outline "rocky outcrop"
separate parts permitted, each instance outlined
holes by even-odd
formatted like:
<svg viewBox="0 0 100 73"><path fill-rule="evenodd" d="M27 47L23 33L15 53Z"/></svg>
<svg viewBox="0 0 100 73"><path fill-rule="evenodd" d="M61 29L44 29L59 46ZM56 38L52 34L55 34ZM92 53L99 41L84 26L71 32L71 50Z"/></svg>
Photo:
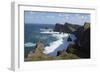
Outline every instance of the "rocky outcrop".
<svg viewBox="0 0 100 73"><path fill-rule="evenodd" d="M72 41L71 37L69 36L67 40L68 42Z"/></svg>
<svg viewBox="0 0 100 73"><path fill-rule="evenodd" d="M78 53L79 52L78 54L82 57L84 58L90 58L90 23L86 23L84 24L85 25L77 30L77 31L74 32L75 35L76 35L77 39L76 42L75 42L76 44L74 45L74 48L76 48ZM80 53L80 54L79 53Z"/></svg>
<svg viewBox="0 0 100 73"><path fill-rule="evenodd" d="M90 23L86 23L88 22L84 23L84 25L82 26L77 25L68 23L62 24L57 23L55 26L54 31L60 32L61 34L61 32L66 33L71 33L75 35L77 39L75 40L75 44L73 45L72 43L70 48L69 46L67 52L72 52L70 53L74 52L75 53L82 58L90 58ZM64 51L60 51L59 50L58 55L62 55L60 54ZM68 41L71 41L71 39L72 38L68 37Z"/></svg>
<svg viewBox="0 0 100 73"><path fill-rule="evenodd" d="M54 31L61 32L65 32L64 29L65 29L63 24L57 23L56 24L54 30Z"/></svg>
<svg viewBox="0 0 100 73"><path fill-rule="evenodd" d="M89 58L90 56L90 28L89 28L87 29L82 33L80 37L77 41L78 47L79 45L79 50L85 53L87 55L83 56Z"/></svg>
<svg viewBox="0 0 100 73"><path fill-rule="evenodd" d="M81 26L73 24L67 23L63 24L57 23L55 26L54 31L66 33L70 33L76 31L80 26L81 28Z"/></svg>
<svg viewBox="0 0 100 73"><path fill-rule="evenodd" d="M65 23L64 25L65 29L64 29L66 33L71 33L75 31L79 28L82 26L80 26L75 24Z"/></svg>
<svg viewBox="0 0 100 73"><path fill-rule="evenodd" d="M30 52L28 55L28 58L35 57L39 57L43 55L44 45L43 43L39 42L36 44L35 52L31 51Z"/></svg>
<svg viewBox="0 0 100 73"><path fill-rule="evenodd" d="M64 50L60 51L58 51L57 54L57 56L62 56L66 55L66 51Z"/></svg>

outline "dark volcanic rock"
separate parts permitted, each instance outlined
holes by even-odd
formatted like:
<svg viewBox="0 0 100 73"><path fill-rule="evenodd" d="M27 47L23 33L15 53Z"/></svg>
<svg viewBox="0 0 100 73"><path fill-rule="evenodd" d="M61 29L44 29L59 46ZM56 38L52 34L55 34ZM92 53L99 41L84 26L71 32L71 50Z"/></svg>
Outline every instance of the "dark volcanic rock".
<svg viewBox="0 0 100 73"><path fill-rule="evenodd" d="M79 40L78 39L79 43L78 41L79 46L81 49L80 50L84 52L86 55L87 53L87 57L90 57L90 28L88 28L88 29L84 31L82 35L84 36L81 36Z"/></svg>
<svg viewBox="0 0 100 73"><path fill-rule="evenodd" d="M54 30L54 31L61 32L65 32L64 29L65 29L63 24L56 23Z"/></svg>
<svg viewBox="0 0 100 73"><path fill-rule="evenodd" d="M66 33L70 33L76 31L80 26L81 28L81 26L73 24L68 23L62 24L57 23L55 26L54 31Z"/></svg>
<svg viewBox="0 0 100 73"><path fill-rule="evenodd" d="M85 23L83 27L80 28L76 31L73 33L75 34L77 38L75 47L73 48L77 48L79 53L82 53L81 57L86 58L90 58L90 24L89 23Z"/></svg>
<svg viewBox="0 0 100 73"><path fill-rule="evenodd" d="M64 29L66 33L70 33L75 31L79 28L82 26L80 26L75 24L65 23L64 25L65 29Z"/></svg>
<svg viewBox="0 0 100 73"><path fill-rule="evenodd" d="M72 41L71 37L69 36L67 40L68 41Z"/></svg>

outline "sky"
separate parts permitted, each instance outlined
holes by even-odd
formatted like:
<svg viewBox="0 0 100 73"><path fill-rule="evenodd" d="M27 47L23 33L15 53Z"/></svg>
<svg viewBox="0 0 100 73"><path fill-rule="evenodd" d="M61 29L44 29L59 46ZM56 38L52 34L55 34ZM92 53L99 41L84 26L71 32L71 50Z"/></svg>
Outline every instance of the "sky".
<svg viewBox="0 0 100 73"><path fill-rule="evenodd" d="M27 23L30 24L54 24L59 23L64 24L66 22L74 24L83 25L84 25L85 22L90 22L90 14L86 13L65 13L59 12L61 13L55 12L40 12L28 11L24 11L24 23L27 24Z"/></svg>

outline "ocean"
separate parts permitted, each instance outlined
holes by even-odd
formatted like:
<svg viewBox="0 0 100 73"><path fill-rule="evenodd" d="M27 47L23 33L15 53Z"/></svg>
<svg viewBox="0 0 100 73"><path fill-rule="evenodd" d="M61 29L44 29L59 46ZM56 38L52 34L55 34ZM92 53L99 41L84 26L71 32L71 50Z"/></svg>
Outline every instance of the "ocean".
<svg viewBox="0 0 100 73"><path fill-rule="evenodd" d="M54 25L48 24L25 24L24 27L24 45L25 51L24 49L25 53L26 54L30 52L28 51L31 51L38 41L42 41L43 42L45 46L49 46L50 43L57 40L57 38L52 36L51 34L43 33L41 32L48 32L46 31L50 32L48 31L53 31L54 27Z"/></svg>
<svg viewBox="0 0 100 73"><path fill-rule="evenodd" d="M44 45L45 47L43 53L44 53L50 56L56 56L57 55L57 51L65 49L68 47L69 43L70 43L72 42L67 42L67 37L68 39L69 34L65 33L54 32L53 30L55 26L56 25L48 24L24 24L24 57L26 57L29 52L32 51L37 42L41 41ZM75 37L74 38L75 40Z"/></svg>

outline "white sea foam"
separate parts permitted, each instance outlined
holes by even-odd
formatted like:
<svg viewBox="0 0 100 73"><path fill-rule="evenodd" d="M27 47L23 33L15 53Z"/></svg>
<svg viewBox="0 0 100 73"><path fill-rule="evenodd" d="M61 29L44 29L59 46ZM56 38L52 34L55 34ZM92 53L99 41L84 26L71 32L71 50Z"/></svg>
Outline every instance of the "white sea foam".
<svg viewBox="0 0 100 73"><path fill-rule="evenodd" d="M58 38L56 39L61 39L68 36L68 34L64 33L65 34L61 33L56 33L58 34L52 34L52 36Z"/></svg>
<svg viewBox="0 0 100 73"><path fill-rule="evenodd" d="M25 43L24 46L27 47L32 47L36 45L36 44L29 42L27 43Z"/></svg>
<svg viewBox="0 0 100 73"><path fill-rule="evenodd" d="M57 55L57 51L66 49L68 46L70 42L67 42L68 34L53 34L53 37L54 35L57 39L58 37L58 40L51 43L50 42L50 46L46 46L44 49L44 53L47 54L49 54L51 56L56 56Z"/></svg>
<svg viewBox="0 0 100 73"><path fill-rule="evenodd" d="M72 34L62 33L51 31L51 29L41 29L42 31L40 33L50 34L54 37L58 39L58 40L53 42L49 44L51 46L46 46L44 49L43 53L48 54L51 56L56 56L57 55L57 51L58 51L62 50L67 49L67 48L70 43L74 44L74 40L77 38ZM67 41L67 40L69 36L71 37L72 41Z"/></svg>
<svg viewBox="0 0 100 73"><path fill-rule="evenodd" d="M51 43L50 42L50 46L46 46L44 49L44 52L42 53L49 54L51 56L56 56L57 55L57 51L58 51L62 50L67 49L68 45L72 43L73 45L74 43L74 41L76 38L74 35L70 34L63 33L65 34L62 33L60 34L52 34L52 36L57 38L58 40ZM72 41L67 41L67 40L69 36L71 37Z"/></svg>
<svg viewBox="0 0 100 73"><path fill-rule="evenodd" d="M52 52L56 49L57 49L57 46L58 48L61 43L62 45L62 40L57 40L59 41L56 41L52 43L49 44L51 45L44 48L45 49L44 52L46 54L48 54Z"/></svg>
<svg viewBox="0 0 100 73"><path fill-rule="evenodd" d="M39 33L51 34L58 34L59 32L47 31L43 31Z"/></svg>
<svg viewBox="0 0 100 73"><path fill-rule="evenodd" d="M43 32L44 31L53 31L53 29L39 29Z"/></svg>
<svg viewBox="0 0 100 73"><path fill-rule="evenodd" d="M42 31L39 33L50 34L58 34L60 32L54 32L53 29L39 29Z"/></svg>

